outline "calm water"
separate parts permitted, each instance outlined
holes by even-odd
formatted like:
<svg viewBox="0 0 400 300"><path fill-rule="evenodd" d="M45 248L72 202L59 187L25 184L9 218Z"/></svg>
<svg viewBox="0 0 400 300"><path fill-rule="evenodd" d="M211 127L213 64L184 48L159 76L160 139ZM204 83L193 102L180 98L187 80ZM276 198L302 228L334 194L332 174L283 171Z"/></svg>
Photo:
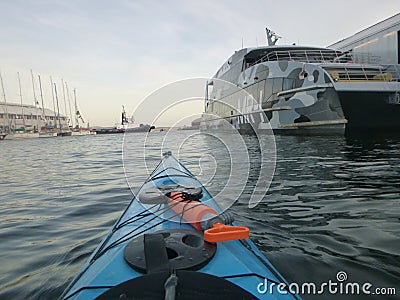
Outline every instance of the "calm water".
<svg viewBox="0 0 400 300"><path fill-rule="evenodd" d="M376 287L395 287L400 294L400 138L347 138L290 137L276 136L277 160L275 174L268 194L256 208L250 209L241 201L233 207L237 221L250 227L253 240L289 282L311 282L320 283L335 279L338 271L345 271L352 282L370 282ZM0 299L53 299L59 297L69 282L123 211L133 196L125 178L122 160L122 135L97 136L9 141L0 141ZM198 159L206 153L224 153L225 149L212 146L203 139L193 141L189 138L192 132L171 133L167 142L163 140L165 133L152 133L146 144L146 160L148 168L153 168L158 162L161 146L173 148L184 140L180 155L182 162L196 173L199 169ZM126 142L128 181L134 191L148 175L143 159L144 134L132 134ZM211 193L216 193L224 184L224 178L217 173L207 185ZM251 179L241 199L246 199L251 191ZM256 150L250 148L250 157L255 157ZM208 181L207 175L203 169L202 180ZM251 145L252 137L244 137ZM326 300L334 297L325 295ZM309 296L304 298L321 299Z"/></svg>

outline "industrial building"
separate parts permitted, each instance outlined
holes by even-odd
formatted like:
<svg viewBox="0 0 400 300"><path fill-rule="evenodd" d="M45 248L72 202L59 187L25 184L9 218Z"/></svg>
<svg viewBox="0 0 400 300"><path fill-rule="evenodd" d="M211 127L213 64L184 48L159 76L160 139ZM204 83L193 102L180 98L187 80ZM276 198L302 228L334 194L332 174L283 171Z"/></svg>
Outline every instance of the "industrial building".
<svg viewBox="0 0 400 300"><path fill-rule="evenodd" d="M358 32L351 36L328 46L330 48L342 51L343 52L350 52L355 61L362 63L368 63L388 65L400 64L400 13L395 15L367 28Z"/></svg>
<svg viewBox="0 0 400 300"><path fill-rule="evenodd" d="M69 129L68 122L68 117L61 115L57 118L57 113L49 109L45 108L44 109L30 105L24 105L13 103L8 103L0 102L0 132L29 131L37 132L38 131L50 130L54 128Z"/></svg>

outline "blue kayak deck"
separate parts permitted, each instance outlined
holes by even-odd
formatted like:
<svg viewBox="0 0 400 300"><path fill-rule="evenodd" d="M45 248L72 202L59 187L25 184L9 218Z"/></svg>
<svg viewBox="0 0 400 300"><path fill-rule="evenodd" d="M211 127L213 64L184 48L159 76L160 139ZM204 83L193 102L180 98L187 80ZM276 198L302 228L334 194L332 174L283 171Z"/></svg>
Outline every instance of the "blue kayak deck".
<svg viewBox="0 0 400 300"><path fill-rule="evenodd" d="M144 205L135 197L113 228L100 245L99 245L81 271L72 283L63 299L94 299L112 287L129 280L144 275L128 265L124 258L124 249L131 240L145 234L161 230L180 229L195 230L190 224L183 223L181 219L177 218L166 205ZM259 299L296 299L298 295L284 294L277 292L277 284L282 283L287 284L278 272L249 239L217 243L217 249L213 258L204 266L196 271L224 278L246 290ZM210 194L192 174L172 156L167 156L149 177L138 193L152 186L162 186L174 184L200 187L203 193L202 202L219 212L221 211ZM270 282L276 283L272 293L261 294L257 289L260 284L264 282L265 277Z"/></svg>

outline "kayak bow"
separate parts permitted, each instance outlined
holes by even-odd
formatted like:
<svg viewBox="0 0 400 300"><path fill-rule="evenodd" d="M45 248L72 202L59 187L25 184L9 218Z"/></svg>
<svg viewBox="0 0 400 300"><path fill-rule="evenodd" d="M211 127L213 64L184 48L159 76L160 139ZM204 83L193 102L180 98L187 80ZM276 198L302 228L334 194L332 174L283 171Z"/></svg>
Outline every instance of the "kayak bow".
<svg viewBox="0 0 400 300"><path fill-rule="evenodd" d="M223 213L209 193L191 173L168 152L140 189L135 197L109 233L93 253L80 272L72 281L62 296L62 299L258 299L300 299L288 290L288 284L278 272L249 239L248 227L236 226L230 213Z"/></svg>

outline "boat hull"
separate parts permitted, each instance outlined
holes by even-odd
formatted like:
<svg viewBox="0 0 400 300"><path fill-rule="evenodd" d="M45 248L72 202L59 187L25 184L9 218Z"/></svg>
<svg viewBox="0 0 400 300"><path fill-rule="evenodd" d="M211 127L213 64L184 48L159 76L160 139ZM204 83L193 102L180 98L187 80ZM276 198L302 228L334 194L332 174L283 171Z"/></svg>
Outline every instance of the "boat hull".
<svg viewBox="0 0 400 300"><path fill-rule="evenodd" d="M23 139L39 138L39 133L28 133L20 132L22 133L17 132L15 133L6 135L4 139L10 140Z"/></svg>
<svg viewBox="0 0 400 300"><path fill-rule="evenodd" d="M287 46L289 47L262 47L254 49L242 49L234 54L206 84L205 115L201 124L201 130L211 130L231 127L242 133L272 131L276 134L311 135L344 135L348 130L391 129L398 130L400 121L400 65L367 65L353 62L349 56L329 49L312 49L305 47Z"/></svg>
<svg viewBox="0 0 400 300"><path fill-rule="evenodd" d="M95 129L96 134L114 134L133 133L146 132L150 132L155 127L148 125L144 125L142 126L134 127L114 128L103 128Z"/></svg>
<svg viewBox="0 0 400 300"><path fill-rule="evenodd" d="M39 138L48 138L57 137L57 133L56 132L52 132L50 131L48 132L40 132L39 134Z"/></svg>
<svg viewBox="0 0 400 300"><path fill-rule="evenodd" d="M397 99L393 97L393 94L381 92L362 92L344 91L338 93L345 117L348 121L346 129L350 131L369 130L376 130L380 129L389 131L393 130L397 131L400 130L400 104Z"/></svg>
<svg viewBox="0 0 400 300"><path fill-rule="evenodd" d="M70 131L60 131L62 132L57 132L57 136L60 137L71 136L72 134L72 132Z"/></svg>
<svg viewBox="0 0 400 300"><path fill-rule="evenodd" d="M388 91L384 89L385 82L375 89L371 89L366 86L358 85L357 89L337 90L333 87L323 88L315 88L316 93L313 95L307 92L298 92L291 95L287 98L277 100L273 103L268 103L256 111L224 117L214 114L210 115L204 114L200 127L201 131L229 130L233 128L242 134L263 133L270 133L286 135L344 135L348 132L353 132L371 130L384 132L389 131L398 131L400 127L400 83L396 83L395 89Z"/></svg>
<svg viewBox="0 0 400 300"><path fill-rule="evenodd" d="M86 130L81 130L77 131L72 131L72 134L70 135L75 136L85 136L93 134L90 132L92 131Z"/></svg>

